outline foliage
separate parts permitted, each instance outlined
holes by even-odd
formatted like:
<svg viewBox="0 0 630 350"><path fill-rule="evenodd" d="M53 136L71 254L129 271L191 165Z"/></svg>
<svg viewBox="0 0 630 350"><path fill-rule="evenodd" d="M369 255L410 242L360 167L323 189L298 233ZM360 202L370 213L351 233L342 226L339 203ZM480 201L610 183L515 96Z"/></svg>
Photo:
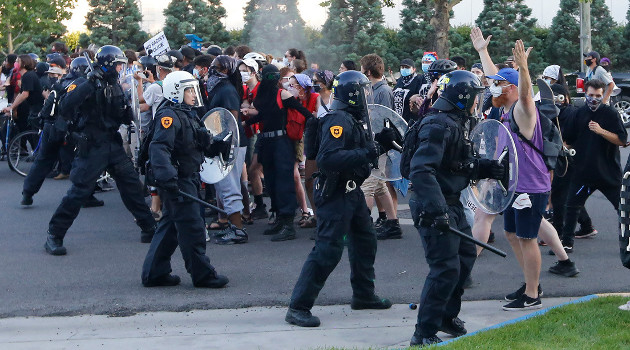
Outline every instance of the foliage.
<svg viewBox="0 0 630 350"><path fill-rule="evenodd" d="M77 31L70 33L66 33L62 38L63 42L65 43L71 53L74 50L79 47L79 43L80 37L82 33L78 31Z"/></svg>
<svg viewBox="0 0 630 350"><path fill-rule="evenodd" d="M402 4L403 8L400 13L401 21L401 29L398 33L398 38L401 45L401 59L408 58L415 58L417 66L421 63L420 60L424 51L435 51L435 29L431 26L430 21L434 13L434 0L403 0Z"/></svg>
<svg viewBox="0 0 630 350"><path fill-rule="evenodd" d="M304 48L305 38L305 25L304 21L300 16L297 6L297 0L249 0L245 8L244 25L242 36L242 42L259 51L277 56L281 56L288 48Z"/></svg>
<svg viewBox="0 0 630 350"><path fill-rule="evenodd" d="M203 42L209 42L221 46L228 44L230 41L230 35L220 20L226 17L226 12L225 8L221 6L220 0L172 0L164 11L166 19L164 28L164 32L169 42L171 48L177 49L181 46L189 42L185 37L186 34L195 34L202 38Z"/></svg>
<svg viewBox="0 0 630 350"><path fill-rule="evenodd" d="M451 44L450 57L459 56L463 57L466 61L467 67L469 70L474 63L480 62L479 55L473 46L470 37L472 26L462 25L457 27L451 28L449 38Z"/></svg>
<svg viewBox="0 0 630 350"><path fill-rule="evenodd" d="M81 33L79 37L79 47L82 48L88 48L88 47L90 44L91 43L90 38L88 33Z"/></svg>
<svg viewBox="0 0 630 350"><path fill-rule="evenodd" d="M66 29L60 21L71 18L71 11L75 5L75 0L31 0L27 1L15 0L3 0L0 3L0 29L0 54L6 55L15 51L22 45L32 40L33 35L42 35L44 32L46 36L56 38L62 35Z"/></svg>
<svg viewBox="0 0 630 350"><path fill-rule="evenodd" d="M108 45L108 44L118 46L122 49L136 49L141 46L148 38L148 34L140 29L140 23L142 16L135 0L89 0L90 10L87 15L85 24L92 34L90 38L93 43L99 46Z"/></svg>

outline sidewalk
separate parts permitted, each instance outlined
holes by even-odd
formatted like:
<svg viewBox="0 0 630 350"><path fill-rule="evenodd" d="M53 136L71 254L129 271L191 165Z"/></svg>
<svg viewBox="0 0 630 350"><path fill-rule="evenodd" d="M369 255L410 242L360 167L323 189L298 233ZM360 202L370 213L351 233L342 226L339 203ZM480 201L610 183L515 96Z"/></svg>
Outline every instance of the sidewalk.
<svg viewBox="0 0 630 350"><path fill-rule="evenodd" d="M319 316L322 322L321 327L308 329L291 326L284 322L285 307L257 307L244 309L198 310L187 312L167 312L143 313L128 317L112 317L100 315L88 315L69 317L49 317L0 319L0 348L5 349L139 349L323 349L329 347L344 347L352 349L407 348L415 325L417 310L411 310L408 305L397 304L389 310L377 311L353 311L348 305L336 306L315 306L313 314ZM502 310L503 300L464 302L460 316L465 321L468 331L473 332L509 320L521 317L537 310L529 312L507 312ZM577 298L543 298L543 307L551 307ZM451 338L443 334L437 334L446 340Z"/></svg>

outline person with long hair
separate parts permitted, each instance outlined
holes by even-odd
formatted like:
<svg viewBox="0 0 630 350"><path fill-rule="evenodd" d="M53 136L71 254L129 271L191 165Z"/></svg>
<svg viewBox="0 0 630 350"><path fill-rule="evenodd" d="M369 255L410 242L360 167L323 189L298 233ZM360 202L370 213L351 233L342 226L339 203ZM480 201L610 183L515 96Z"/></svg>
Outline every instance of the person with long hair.
<svg viewBox="0 0 630 350"><path fill-rule="evenodd" d="M272 206L276 211L278 219L273 227L265 231L264 235L272 235L271 241L282 241L295 239L296 235L293 222L296 206L296 194L293 179L295 159L295 148L292 141L287 134L286 128L288 108L297 110L308 119L314 117L300 102L287 91L278 89L278 82L280 78L280 71L275 65L266 65L262 72L262 80L259 86L257 95L253 102L255 110L247 110L249 118L244 124L249 125L262 122L259 159L263 166L267 188L272 202ZM282 109L278 103L278 97L280 97L283 107Z"/></svg>

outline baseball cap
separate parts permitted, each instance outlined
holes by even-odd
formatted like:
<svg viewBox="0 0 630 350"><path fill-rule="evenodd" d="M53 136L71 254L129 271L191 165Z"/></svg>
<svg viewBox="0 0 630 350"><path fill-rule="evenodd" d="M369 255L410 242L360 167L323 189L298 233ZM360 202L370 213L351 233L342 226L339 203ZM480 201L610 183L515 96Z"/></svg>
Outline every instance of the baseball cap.
<svg viewBox="0 0 630 350"><path fill-rule="evenodd" d="M518 86L518 80L519 72L512 68L503 68L496 74L495 75L487 76L487 78L500 81L503 80L507 81L512 84L516 86Z"/></svg>
<svg viewBox="0 0 630 350"><path fill-rule="evenodd" d="M185 45L181 47L179 51L185 57L190 60L192 60L196 57L195 50L189 46Z"/></svg>
<svg viewBox="0 0 630 350"><path fill-rule="evenodd" d="M595 51L593 51L583 54L584 57L588 57L589 56L594 58L598 61L599 61L601 57L599 53Z"/></svg>
<svg viewBox="0 0 630 350"><path fill-rule="evenodd" d="M424 52L422 59L422 61L429 61L433 62L437 60L438 58L438 56L436 52Z"/></svg>
<svg viewBox="0 0 630 350"><path fill-rule="evenodd" d="M222 50L219 46L215 45L212 45L208 48L207 53L207 54L215 56L215 57L223 54Z"/></svg>
<svg viewBox="0 0 630 350"><path fill-rule="evenodd" d="M62 75L64 74L63 69L57 66L50 66L46 73L58 74Z"/></svg>
<svg viewBox="0 0 630 350"><path fill-rule="evenodd" d="M408 58L401 60L400 65L401 66L407 66L415 68L415 64L413 60L409 58Z"/></svg>
<svg viewBox="0 0 630 350"><path fill-rule="evenodd" d="M67 65L65 60L62 55L57 53L55 53L47 55L47 63L57 65L57 66L65 69Z"/></svg>

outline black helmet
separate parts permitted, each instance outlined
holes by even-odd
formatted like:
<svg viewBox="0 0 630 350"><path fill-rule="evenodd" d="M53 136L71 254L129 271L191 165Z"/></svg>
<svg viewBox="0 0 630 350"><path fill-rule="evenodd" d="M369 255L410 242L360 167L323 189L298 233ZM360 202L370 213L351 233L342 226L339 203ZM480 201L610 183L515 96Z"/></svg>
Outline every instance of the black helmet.
<svg viewBox="0 0 630 350"><path fill-rule="evenodd" d="M358 71L350 70L342 73L335 77L332 88L333 99L331 109L359 111L367 111L369 101L368 98L371 94L372 90L370 82L366 76Z"/></svg>
<svg viewBox="0 0 630 350"><path fill-rule="evenodd" d="M433 108L443 111L448 111L455 110L470 115L470 110L474 103L476 95L484 90L480 80L476 75L468 71L456 70L442 76L438 82L438 86L441 94L437 101L434 103Z"/></svg>
<svg viewBox="0 0 630 350"><path fill-rule="evenodd" d="M144 68L145 69L151 69L156 66L158 65L158 61L153 57L148 55L147 56L143 56L139 58L139 62Z"/></svg>
<svg viewBox="0 0 630 350"><path fill-rule="evenodd" d="M115 70L116 65L120 63L125 64L129 61L121 49L115 46L111 45L105 45L100 48L97 52L95 58L95 62L97 66L101 67L105 73L109 73L111 71L117 75L119 74Z"/></svg>
<svg viewBox="0 0 630 350"><path fill-rule="evenodd" d="M35 70L38 75L38 76L42 76L46 74L46 73L49 69L49 65L45 62L38 62L36 65Z"/></svg>
<svg viewBox="0 0 630 350"><path fill-rule="evenodd" d="M86 72L89 67L89 63L87 59L87 58L80 56L72 60L71 64L70 65L70 72L77 76L81 76L84 77L86 76Z"/></svg>
<svg viewBox="0 0 630 350"><path fill-rule="evenodd" d="M438 59L430 64L429 69L428 67L428 72L433 81L438 79L441 75L457 70L457 64L451 60L445 59Z"/></svg>

